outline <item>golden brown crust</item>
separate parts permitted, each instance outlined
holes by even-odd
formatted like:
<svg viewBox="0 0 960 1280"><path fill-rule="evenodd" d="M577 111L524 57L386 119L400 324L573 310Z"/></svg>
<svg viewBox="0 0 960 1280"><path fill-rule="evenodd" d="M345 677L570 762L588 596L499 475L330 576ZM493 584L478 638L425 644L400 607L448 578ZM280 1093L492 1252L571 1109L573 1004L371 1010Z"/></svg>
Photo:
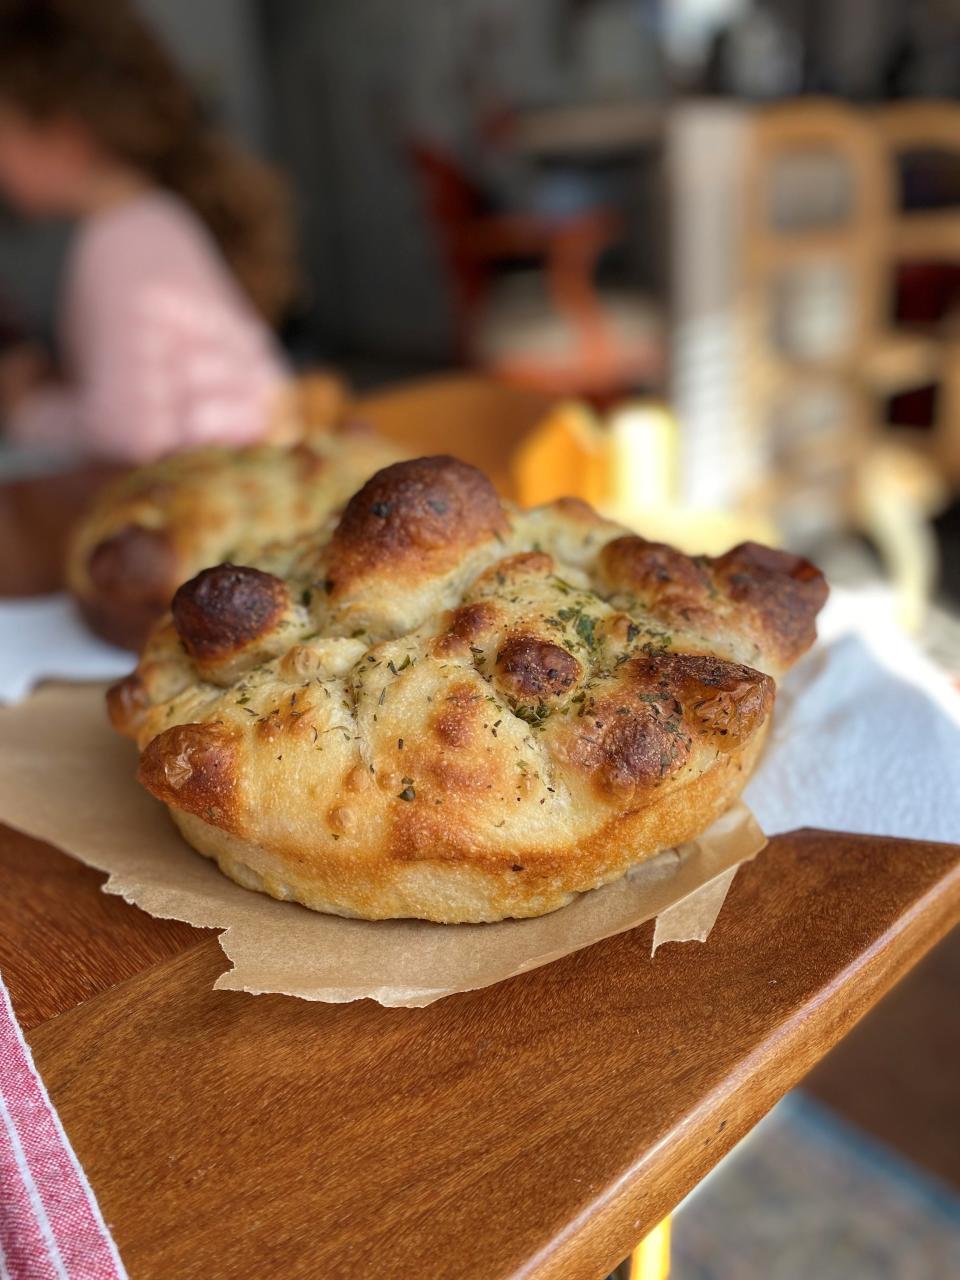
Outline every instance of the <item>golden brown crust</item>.
<svg viewBox="0 0 960 1280"><path fill-rule="evenodd" d="M704 566L671 546L649 541L637 535L630 535L612 540L603 549L602 562L611 582L633 587L651 604L676 602L678 607L700 603L709 598L709 578Z"/></svg>
<svg viewBox="0 0 960 1280"><path fill-rule="evenodd" d="M273 575L251 567L223 564L203 571L179 588L173 598L171 609L174 624L188 654L200 663L218 662L247 647L260 637L271 632L289 605L289 596L285 584Z"/></svg>
<svg viewBox="0 0 960 1280"><path fill-rule="evenodd" d="M568 650L541 637L521 633L509 637L496 657L497 683L504 693L517 701L525 701L544 699L567 692L575 685L582 671L581 665Z"/></svg>
<svg viewBox="0 0 960 1280"><path fill-rule="evenodd" d="M488 600L484 600L462 606L452 612L448 628L436 640L433 651L436 657L465 656L475 644L490 636L496 627L499 615L496 606Z"/></svg>
<svg viewBox="0 0 960 1280"><path fill-rule="evenodd" d="M88 553L87 568L90 591L77 599L80 611L92 630L120 647L136 648L169 601L176 572L177 555L166 531L151 529L135 523L126 523L97 542Z"/></svg>
<svg viewBox="0 0 960 1280"><path fill-rule="evenodd" d="M156 632L134 675L111 695L112 719L141 743L143 783L169 806L188 838L242 883L320 909L377 918L405 914L443 921L488 920L547 912L666 846L694 837L735 798L747 779L768 726L776 677L809 642L824 589L817 571L798 558L749 546L708 561L633 536L577 503L563 502L524 513L503 508L474 469L444 458L387 468L351 500L338 526L276 553L271 574L228 567L209 571L182 589L172 623Z"/></svg>
<svg viewBox="0 0 960 1280"><path fill-rule="evenodd" d="M649 613L683 629L700 629L723 645L725 630L732 630L733 647L748 636L760 651L768 653L774 665L789 666L809 648L815 638L815 619L827 596L827 587L821 571L800 556L754 543L742 543L720 557L689 557L669 546L633 535L612 540L604 547L600 557L601 574L609 587L634 597Z"/></svg>
<svg viewBox="0 0 960 1280"><path fill-rule="evenodd" d="M726 591L734 604L753 613L766 633L776 637L778 649L785 663L792 662L810 647L816 637L815 617L826 601L828 588L821 572L805 558L747 541L712 562L715 579Z"/></svg>
<svg viewBox="0 0 960 1280"><path fill-rule="evenodd" d="M234 829L237 773L237 750L235 736L218 724L187 724L174 726L153 740L142 753L138 774L139 781L166 804L204 819L229 831Z"/></svg>
<svg viewBox="0 0 960 1280"><path fill-rule="evenodd" d="M175 569L175 553L169 538L164 531L149 529L137 524L127 524L98 543L90 554L88 564L90 580L98 591L122 601L165 605L169 597L169 584Z"/></svg>
<svg viewBox="0 0 960 1280"><path fill-rule="evenodd" d="M121 733L134 734L151 707L152 702L148 688L139 672L135 672L111 686L107 693L107 712L112 725Z"/></svg>
<svg viewBox="0 0 960 1280"><path fill-rule="evenodd" d="M439 456L399 462L376 473L348 502L331 540L327 589L333 598L343 597L386 565L398 576L411 567L433 573L443 573L455 566L464 552L507 528L501 503L488 479L476 468L451 457Z"/></svg>
<svg viewBox="0 0 960 1280"><path fill-rule="evenodd" d="M367 476L397 456L397 450L371 434L345 427L339 435L320 435L291 446L260 445L237 449L209 448L182 453L132 471L106 487L74 532L67 562L67 583L91 629L120 646L139 649L180 585L202 569L226 560L256 561L264 544L289 540L317 527L345 502Z"/></svg>
<svg viewBox="0 0 960 1280"><path fill-rule="evenodd" d="M771 678L749 668L709 656L662 652L631 658L620 668L620 677L609 693L585 700L562 748L565 758L589 777L597 790L615 793L625 803L656 789L688 763L696 743L710 742L718 752L736 749L751 738L773 708L775 686Z"/></svg>
<svg viewBox="0 0 960 1280"><path fill-rule="evenodd" d="M217 861L222 871L241 884L278 898L298 900L316 910L374 920L413 915L449 922L493 920L541 915L566 905L576 894L600 885L623 874L623 849L646 850L677 845L691 838L690 793L695 791L696 817L702 831L724 812L753 769L765 737L762 729L738 758L668 795L665 802L614 818L576 846L575 856L564 846L519 852L479 850L470 858L438 810L421 824L410 823L408 839L395 841L395 857L357 859L343 839L333 844L307 879L290 874L290 864L270 850L236 837L184 810L171 809L172 818L195 849ZM434 854L425 861L422 850L428 843Z"/></svg>
<svg viewBox="0 0 960 1280"><path fill-rule="evenodd" d="M153 602L136 604L112 600L75 597L75 604L78 612L92 632L119 648L134 651L140 650L152 627L162 613L163 606Z"/></svg>

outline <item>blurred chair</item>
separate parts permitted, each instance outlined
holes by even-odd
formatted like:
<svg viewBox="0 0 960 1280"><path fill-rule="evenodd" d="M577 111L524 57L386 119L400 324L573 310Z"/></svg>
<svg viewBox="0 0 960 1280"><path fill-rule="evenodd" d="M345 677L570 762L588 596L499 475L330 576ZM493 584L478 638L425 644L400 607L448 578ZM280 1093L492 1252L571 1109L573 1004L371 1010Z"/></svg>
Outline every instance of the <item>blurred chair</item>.
<svg viewBox="0 0 960 1280"><path fill-rule="evenodd" d="M580 394L603 401L656 380L663 371L664 348L658 312L645 299L625 292L599 288L594 275L601 252L616 240L621 219L603 207L568 217L486 212L482 195L450 154L419 143L410 152L446 267L453 295L458 353L465 362L483 368L498 378L559 395ZM505 263L539 263L536 269L502 274Z"/></svg>
<svg viewBox="0 0 960 1280"><path fill-rule="evenodd" d="M889 262L891 270L926 267L928 276L949 290L960 269L960 105L950 101L901 102L879 110L873 115L883 150L886 175ZM956 305L946 315L913 335L914 347L922 347L926 357L910 377L913 386L937 381L938 387L932 424L926 433L910 432L912 446L926 450L955 490L960 486L960 311Z"/></svg>
<svg viewBox="0 0 960 1280"><path fill-rule="evenodd" d="M762 498L793 537L850 525L864 529L879 548L898 594L904 622L919 626L936 578L936 546L928 522L944 495L936 451L926 442L910 441L885 425L881 409L887 397L940 377L950 359L942 337L895 327L892 304L896 266L907 248L919 249L926 238L900 209L895 168L885 147L924 137L921 129L908 130L891 111L889 131L882 121L836 103L803 101L760 111L751 132L744 262L749 361L746 376L752 420L768 456ZM936 247L960 246L960 223L926 222L943 239ZM926 113L905 112L917 126ZM940 140L950 134L941 121Z"/></svg>
<svg viewBox="0 0 960 1280"><path fill-rule="evenodd" d="M853 505L856 472L868 450L874 415L862 372L883 330L884 297L881 285L885 208L883 167L870 130L859 113L836 103L810 100L757 111L749 130L743 257L747 412L764 458L758 500L773 508L790 531L813 532L805 527L848 523Z"/></svg>

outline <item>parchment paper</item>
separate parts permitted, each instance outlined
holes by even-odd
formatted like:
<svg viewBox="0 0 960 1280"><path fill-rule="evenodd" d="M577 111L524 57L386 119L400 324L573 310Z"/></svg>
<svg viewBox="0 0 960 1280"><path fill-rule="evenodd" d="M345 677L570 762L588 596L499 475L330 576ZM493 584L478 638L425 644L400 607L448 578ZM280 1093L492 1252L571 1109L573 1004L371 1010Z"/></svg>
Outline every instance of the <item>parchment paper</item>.
<svg viewBox="0 0 960 1280"><path fill-rule="evenodd" d="M536 920L450 926L414 921L365 922L323 915L240 888L181 840L164 809L135 782L135 746L114 733L106 721L102 685L54 685L41 688L25 703L0 710L0 819L109 874L105 889L157 916L224 930L219 941L233 967L218 978L216 987L257 993L274 992L332 1003L369 997L390 1006L422 1006L447 995L496 983L656 917L654 948L668 941L706 940L739 864L755 855L767 841L747 808L737 804L698 840L641 864L616 882L580 896L566 908Z"/></svg>

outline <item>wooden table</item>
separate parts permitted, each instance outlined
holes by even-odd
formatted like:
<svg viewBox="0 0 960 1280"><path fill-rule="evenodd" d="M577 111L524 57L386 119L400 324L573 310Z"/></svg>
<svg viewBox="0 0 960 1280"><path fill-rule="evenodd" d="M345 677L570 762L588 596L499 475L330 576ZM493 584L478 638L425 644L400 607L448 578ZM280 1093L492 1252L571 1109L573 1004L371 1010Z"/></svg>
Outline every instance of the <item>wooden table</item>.
<svg viewBox="0 0 960 1280"><path fill-rule="evenodd" d="M387 1010L368 1001L338 1007L210 990L226 963L214 936L150 917L98 892L100 876L36 842L0 827L0 963L38 1065L134 1279L352 1276L598 1279L617 1263L944 932L960 913L960 848L804 832L779 838L738 876L708 944L667 945L651 960L648 926L491 989L448 999L422 1010Z"/></svg>
<svg viewBox="0 0 960 1280"><path fill-rule="evenodd" d="M0 826L0 965L37 1062L134 1280L188 1276L385 1277L598 1279L614 1266L960 917L960 847L805 832L780 837L739 873L708 944L667 945L652 960L647 926L490 989L447 999L422 1010L386 1010L368 1001L340 1007L210 990L226 963L213 934L151 917L99 891L102 877L45 845Z"/></svg>

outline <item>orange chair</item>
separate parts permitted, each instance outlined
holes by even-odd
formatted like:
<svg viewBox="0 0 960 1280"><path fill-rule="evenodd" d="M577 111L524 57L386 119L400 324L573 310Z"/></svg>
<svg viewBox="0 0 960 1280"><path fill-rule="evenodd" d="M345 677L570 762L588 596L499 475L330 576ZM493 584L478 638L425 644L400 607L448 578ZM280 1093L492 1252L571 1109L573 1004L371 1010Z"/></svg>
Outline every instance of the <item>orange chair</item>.
<svg viewBox="0 0 960 1280"><path fill-rule="evenodd" d="M451 453L483 470L506 497L518 498L511 468L515 451L553 408L553 398L533 388L507 385L473 373L455 373L417 379L366 394L353 401L351 415L386 438L418 454Z"/></svg>
<svg viewBox="0 0 960 1280"><path fill-rule="evenodd" d="M419 143L412 148L412 156L449 277L453 296L458 354L463 361L481 367L497 377L557 395L584 395L603 402L655 381L663 371L664 347L658 314L645 300L624 292L598 289L594 276L599 254L615 240L622 221L614 212L601 208L563 219L536 214L494 214L485 212L482 197L451 155ZM510 261L534 260L543 264L539 270L498 277L497 267Z"/></svg>

